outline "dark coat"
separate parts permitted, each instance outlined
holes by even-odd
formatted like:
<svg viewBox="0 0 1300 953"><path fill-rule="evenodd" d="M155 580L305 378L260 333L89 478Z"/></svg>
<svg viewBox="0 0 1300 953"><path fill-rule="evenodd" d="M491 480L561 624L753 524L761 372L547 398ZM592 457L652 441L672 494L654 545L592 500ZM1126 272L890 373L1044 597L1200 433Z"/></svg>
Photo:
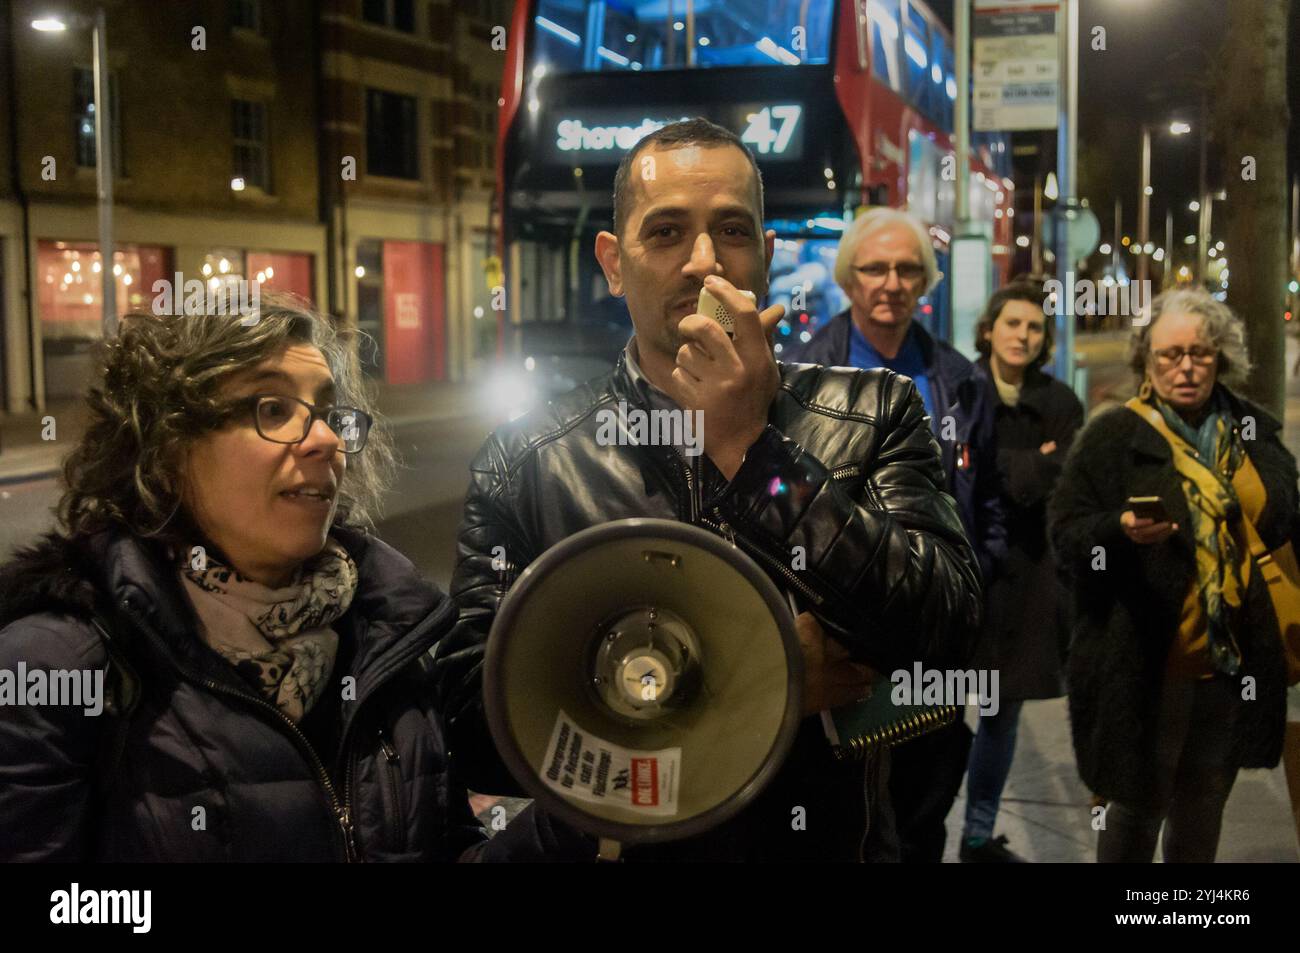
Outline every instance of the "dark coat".
<svg viewBox="0 0 1300 953"><path fill-rule="evenodd" d="M939 442L946 489L954 496L964 526L978 556L985 580L989 579L1006 554L1005 518L998 488L994 428L994 408L998 401L988 374L945 342L935 340L918 321L911 326L920 343L936 414L930 424ZM806 345L792 353L789 360L833 366L849 366L851 350L851 311L845 311L831 320ZM953 430L945 432L945 418L951 418Z"/></svg>
<svg viewBox="0 0 1300 953"><path fill-rule="evenodd" d="M197 637L197 618L157 545L104 532L75 542L51 534L0 570L0 670L107 670L105 689L111 703L95 718L81 708L38 705L0 707L0 861L339 861L348 859L399 861L483 859L486 834L469 811L465 790L451 771L425 655L455 620L453 605L392 548L359 532L334 530L358 565L360 585L350 610L334 624L341 641L333 685L298 727L252 691L228 663ZM355 701L344 699L343 674L355 676ZM501 856L511 845L507 838L496 849Z"/></svg>
<svg viewBox="0 0 1300 953"><path fill-rule="evenodd" d="M991 582L986 583L984 621L975 666L999 670L1001 698L1012 700L1056 698L1064 694L1063 667L1070 631L1069 598L1047 544L1047 501L1083 419L1083 406L1070 388L1037 369L1027 370L1017 406L1009 406L999 399L995 410L997 459L1007 530L1008 556ZM1047 441L1055 441L1057 449L1046 456L1038 450ZM979 364L992 380L986 357Z"/></svg>
<svg viewBox="0 0 1300 953"><path fill-rule="evenodd" d="M784 589L793 589L826 630L860 660L885 673L921 660L929 667L963 666L972 652L980 605L978 569L952 499L943 492L937 449L914 383L891 372L780 364L780 385L768 412L768 425L729 482L704 455L695 476L671 446L601 445L598 414L626 401L630 408L647 408L647 394L635 385L621 357L615 371L494 432L473 462L451 589L460 606L460 622L435 652L453 748L474 790L508 794L517 789L490 740L483 709L482 672L487 637L504 595L527 566L558 542L586 528L630 516L681 520L734 540ZM817 718L805 719L790 756L767 791L733 820L698 839L636 850L664 859L855 859L864 829L863 765L835 762ZM790 820L794 805L829 821L794 832ZM802 547L803 559L791 559L794 546Z"/></svg>
<svg viewBox="0 0 1300 953"><path fill-rule="evenodd" d="M1103 413L1088 424L1077 439L1049 507L1049 533L1060 563L1072 580L1076 611L1067 674L1072 735L1081 778L1095 794L1129 804L1150 804L1155 791L1157 715L1168 655L1178 628L1181 606L1196 576L1194 545L1186 500L1167 443L1152 426L1122 406ZM1255 698L1241 702L1234 725L1230 765L1240 768L1272 767L1280 760L1285 720L1285 665L1275 614L1259 571L1251 575L1236 636L1243 655L1241 676L1254 678ZM1243 443L1265 486L1268 500L1257 528L1270 551L1296 536L1299 529L1296 461L1280 441L1281 424L1260 407L1227 392L1236 427L1253 424L1254 436ZM1127 539L1119 522L1129 496L1159 495L1180 529L1164 543L1140 546ZM1102 554L1106 569L1092 568Z"/></svg>

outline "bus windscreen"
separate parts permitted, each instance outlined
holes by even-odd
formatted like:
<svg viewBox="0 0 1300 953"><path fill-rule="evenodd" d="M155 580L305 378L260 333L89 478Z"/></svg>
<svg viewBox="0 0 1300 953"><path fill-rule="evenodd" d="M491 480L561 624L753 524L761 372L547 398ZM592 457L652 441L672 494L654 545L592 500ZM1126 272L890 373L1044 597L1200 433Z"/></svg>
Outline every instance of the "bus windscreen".
<svg viewBox="0 0 1300 953"><path fill-rule="evenodd" d="M690 24L686 21L685 4L666 4L661 0L539 0L534 19L534 64L544 70L559 73L748 66L826 64L829 60L833 6L832 0L695 0Z"/></svg>

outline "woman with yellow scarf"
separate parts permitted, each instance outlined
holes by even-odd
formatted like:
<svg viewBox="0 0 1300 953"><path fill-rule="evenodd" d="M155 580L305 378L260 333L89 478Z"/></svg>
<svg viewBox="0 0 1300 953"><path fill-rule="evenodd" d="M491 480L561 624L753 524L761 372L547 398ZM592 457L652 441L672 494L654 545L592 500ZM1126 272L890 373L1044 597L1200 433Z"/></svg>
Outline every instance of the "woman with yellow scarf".
<svg viewBox="0 0 1300 953"><path fill-rule="evenodd" d="M1079 435L1049 509L1050 535L1061 565L1071 577L1076 609L1068 669L1071 727L1081 777L1106 804L1101 814L1098 861L1151 862L1162 827L1164 861L1210 862L1215 858L1224 808L1239 769L1274 767L1281 756L1286 718L1286 665L1276 615L1248 541L1248 521L1271 553L1300 533L1296 462L1281 442L1281 424L1266 411L1233 392L1249 370L1242 325L1226 307L1201 290L1177 290L1153 301L1149 324L1134 329L1130 358L1141 382L1138 397L1095 418Z"/></svg>

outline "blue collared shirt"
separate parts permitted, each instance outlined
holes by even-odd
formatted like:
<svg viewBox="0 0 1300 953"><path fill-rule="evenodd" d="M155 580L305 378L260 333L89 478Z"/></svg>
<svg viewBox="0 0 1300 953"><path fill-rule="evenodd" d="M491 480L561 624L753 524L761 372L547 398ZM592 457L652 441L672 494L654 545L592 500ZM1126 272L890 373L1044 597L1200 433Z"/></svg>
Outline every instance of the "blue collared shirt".
<svg viewBox="0 0 1300 953"><path fill-rule="evenodd" d="M911 378L915 382L927 412L933 421L937 420L935 413L930 385L921 345L914 331L914 325L910 326L901 348L893 359L887 359L872 345L850 319L850 350L849 359L851 366L864 369L882 367Z"/></svg>

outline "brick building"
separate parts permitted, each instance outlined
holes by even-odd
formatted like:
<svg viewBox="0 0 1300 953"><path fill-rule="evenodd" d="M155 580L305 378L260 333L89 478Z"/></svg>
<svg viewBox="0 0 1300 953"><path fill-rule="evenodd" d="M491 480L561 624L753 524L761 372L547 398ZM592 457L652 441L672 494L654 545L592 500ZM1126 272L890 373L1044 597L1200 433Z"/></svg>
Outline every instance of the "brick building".
<svg viewBox="0 0 1300 953"><path fill-rule="evenodd" d="M114 258L118 311L149 307L159 278L239 276L298 295L371 333L378 343L368 362L374 376L393 384L464 378L484 346L473 337L474 309L489 303L484 277L500 52L491 51L491 27L504 21L506 1L457 3L404 0L179 0L159 4L118 0L11 0L0 28L0 213L0 387L7 412L21 412L82 391L89 347L99 335L100 304L91 32L85 23L100 5L107 14L114 156ZM68 19L64 32L37 32L30 23L52 11Z"/></svg>

